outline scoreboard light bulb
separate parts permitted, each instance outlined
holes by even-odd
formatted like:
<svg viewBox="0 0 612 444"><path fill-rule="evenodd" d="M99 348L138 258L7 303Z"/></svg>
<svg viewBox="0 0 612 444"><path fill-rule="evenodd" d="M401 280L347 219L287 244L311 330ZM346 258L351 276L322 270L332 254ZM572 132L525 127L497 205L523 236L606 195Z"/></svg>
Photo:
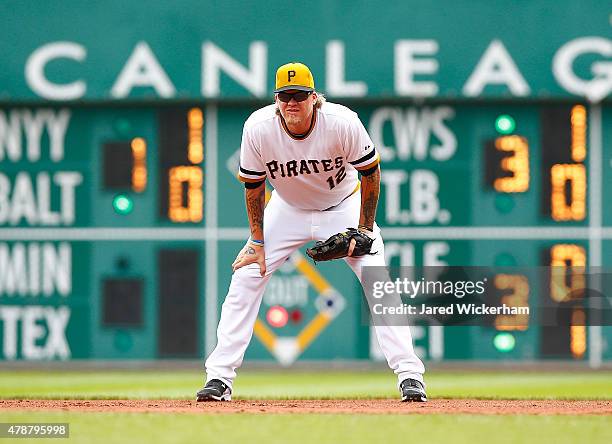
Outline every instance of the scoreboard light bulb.
<svg viewBox="0 0 612 444"><path fill-rule="evenodd" d="M515 347L516 341L514 336L510 333L499 333L494 336L493 344L496 350L500 352L506 353L512 351Z"/></svg>
<svg viewBox="0 0 612 444"><path fill-rule="evenodd" d="M570 349L574 358L579 359L583 357L587 349L586 334L586 319L584 311L581 309L575 309L572 314L572 324L570 328Z"/></svg>
<svg viewBox="0 0 612 444"><path fill-rule="evenodd" d="M497 132L501 134L506 135L511 134L516 129L516 124L514 118L507 114L503 114L498 116L495 122L495 127Z"/></svg>
<svg viewBox="0 0 612 444"><path fill-rule="evenodd" d="M134 164L132 171L132 187L133 191L140 193L145 190L147 183L146 153L146 141L140 137L136 137L131 142L131 146Z"/></svg>
<svg viewBox="0 0 612 444"><path fill-rule="evenodd" d="M495 141L495 147L498 151L505 152L511 152L513 156L505 157L501 160L501 166L502 170L512 173L512 176L502 177L496 178L493 185L497 191L508 193L515 193L524 192L529 189L529 149L527 139L523 137L515 135L498 137Z"/></svg>
<svg viewBox="0 0 612 444"><path fill-rule="evenodd" d="M197 108L191 108L187 114L189 138L188 149L188 157L190 162L197 165L203 161L203 144L202 140L203 136L203 114L201 109Z"/></svg>
<svg viewBox="0 0 612 444"><path fill-rule="evenodd" d="M550 251L550 297L557 302L566 302L581 296L586 286L586 279L584 271L586 264L586 252L584 247L574 244L557 244L552 247Z"/></svg>
<svg viewBox="0 0 612 444"><path fill-rule="evenodd" d="M586 157L586 140L587 136L586 132L587 126L587 117L586 108L581 105L577 105L572 108L570 117L571 127L571 152L572 160L576 162L583 162Z"/></svg>
<svg viewBox="0 0 612 444"><path fill-rule="evenodd" d="M131 198L123 194L120 194L115 196L112 203L114 211L118 214L122 215L126 215L132 212L134 204Z"/></svg>
<svg viewBox="0 0 612 444"><path fill-rule="evenodd" d="M169 169L169 200L168 217L175 222L192 222L196 223L201 221L203 216L203 204L204 200L202 188L203 182L203 175L201 167L195 166L180 166ZM187 194L187 207L183 207L183 183L188 183Z"/></svg>
<svg viewBox="0 0 612 444"><path fill-rule="evenodd" d="M499 274L495 276L494 283L496 289L501 290L507 293L501 298L501 302L505 305L511 307L527 307L529 304L529 295L530 291L529 282L526 276L519 274ZM516 315L498 315L495 320L495 326L497 330L509 331L510 330L527 330L529 322L529 314L518 314ZM506 291L511 289L511 294Z"/></svg>
<svg viewBox="0 0 612 444"><path fill-rule="evenodd" d="M583 220L586 216L586 190L587 186L586 169L585 164L554 164L551 169L551 215L554 221ZM569 181L570 187L569 205L567 202L566 191L566 185Z"/></svg>
<svg viewBox="0 0 612 444"><path fill-rule="evenodd" d="M277 305L270 307L266 315L266 319L271 326L277 328L281 328L285 326L289 320L289 316L287 311L284 307Z"/></svg>

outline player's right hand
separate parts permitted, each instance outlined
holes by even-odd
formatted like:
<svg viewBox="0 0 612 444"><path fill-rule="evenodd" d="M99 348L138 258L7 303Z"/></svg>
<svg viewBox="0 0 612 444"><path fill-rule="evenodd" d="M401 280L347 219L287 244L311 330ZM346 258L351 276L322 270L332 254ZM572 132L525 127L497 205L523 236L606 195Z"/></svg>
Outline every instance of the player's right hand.
<svg viewBox="0 0 612 444"><path fill-rule="evenodd" d="M265 254L264 247L250 242L247 243L238 254L232 265L233 272L245 266L253 263L257 263L260 269L260 273L262 277L265 275L266 271Z"/></svg>

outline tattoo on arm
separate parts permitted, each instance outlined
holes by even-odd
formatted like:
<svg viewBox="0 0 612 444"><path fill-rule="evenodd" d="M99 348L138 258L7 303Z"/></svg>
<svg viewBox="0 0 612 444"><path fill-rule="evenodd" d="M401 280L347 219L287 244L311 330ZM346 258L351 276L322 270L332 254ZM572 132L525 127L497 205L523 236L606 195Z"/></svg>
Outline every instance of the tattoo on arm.
<svg viewBox="0 0 612 444"><path fill-rule="evenodd" d="M379 196L380 190L380 167L377 171L367 176L361 176L361 195L362 199L361 212L359 224L372 229L374 224Z"/></svg>
<svg viewBox="0 0 612 444"><path fill-rule="evenodd" d="M249 220L251 235L252 239L263 240L263 226L265 202L265 185L263 182L262 185L254 189L245 189L245 198L248 218Z"/></svg>

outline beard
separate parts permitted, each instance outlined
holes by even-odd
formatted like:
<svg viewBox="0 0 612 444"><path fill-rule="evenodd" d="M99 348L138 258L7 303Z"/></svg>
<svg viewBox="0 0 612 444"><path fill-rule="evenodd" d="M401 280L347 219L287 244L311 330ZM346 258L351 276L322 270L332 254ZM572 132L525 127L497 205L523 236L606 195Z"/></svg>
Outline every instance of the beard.
<svg viewBox="0 0 612 444"><path fill-rule="evenodd" d="M301 124L303 122L303 118L301 118L301 117L289 114L284 117L286 124L290 125L292 126Z"/></svg>

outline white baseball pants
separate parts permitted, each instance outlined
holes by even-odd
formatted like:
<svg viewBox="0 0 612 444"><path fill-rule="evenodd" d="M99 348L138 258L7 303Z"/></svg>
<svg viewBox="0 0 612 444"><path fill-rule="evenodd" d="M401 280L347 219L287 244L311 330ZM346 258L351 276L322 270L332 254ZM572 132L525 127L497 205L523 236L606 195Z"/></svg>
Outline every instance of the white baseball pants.
<svg viewBox="0 0 612 444"><path fill-rule="evenodd" d="M250 264L233 273L228 293L223 304L217 331L217 345L206 361L207 382L212 379L220 379L231 387L236 374L236 369L241 366L245 352L252 337L253 330L266 285L272 273L283 264L294 251L309 242L323 240L350 227L357 227L360 218L361 193L357 192L331 210L321 211L303 210L290 206L274 192L264 211L264 232L266 263L267 271L265 276L261 277L258 264ZM408 326L376 326L375 331L380 345L389 366L398 377L398 384L406 378L412 378L423 382L424 365L414 352L410 330ZM345 259L361 283L361 266L385 266L384 247L379 227L375 224L374 229L376 237L372 250L378 254Z"/></svg>

